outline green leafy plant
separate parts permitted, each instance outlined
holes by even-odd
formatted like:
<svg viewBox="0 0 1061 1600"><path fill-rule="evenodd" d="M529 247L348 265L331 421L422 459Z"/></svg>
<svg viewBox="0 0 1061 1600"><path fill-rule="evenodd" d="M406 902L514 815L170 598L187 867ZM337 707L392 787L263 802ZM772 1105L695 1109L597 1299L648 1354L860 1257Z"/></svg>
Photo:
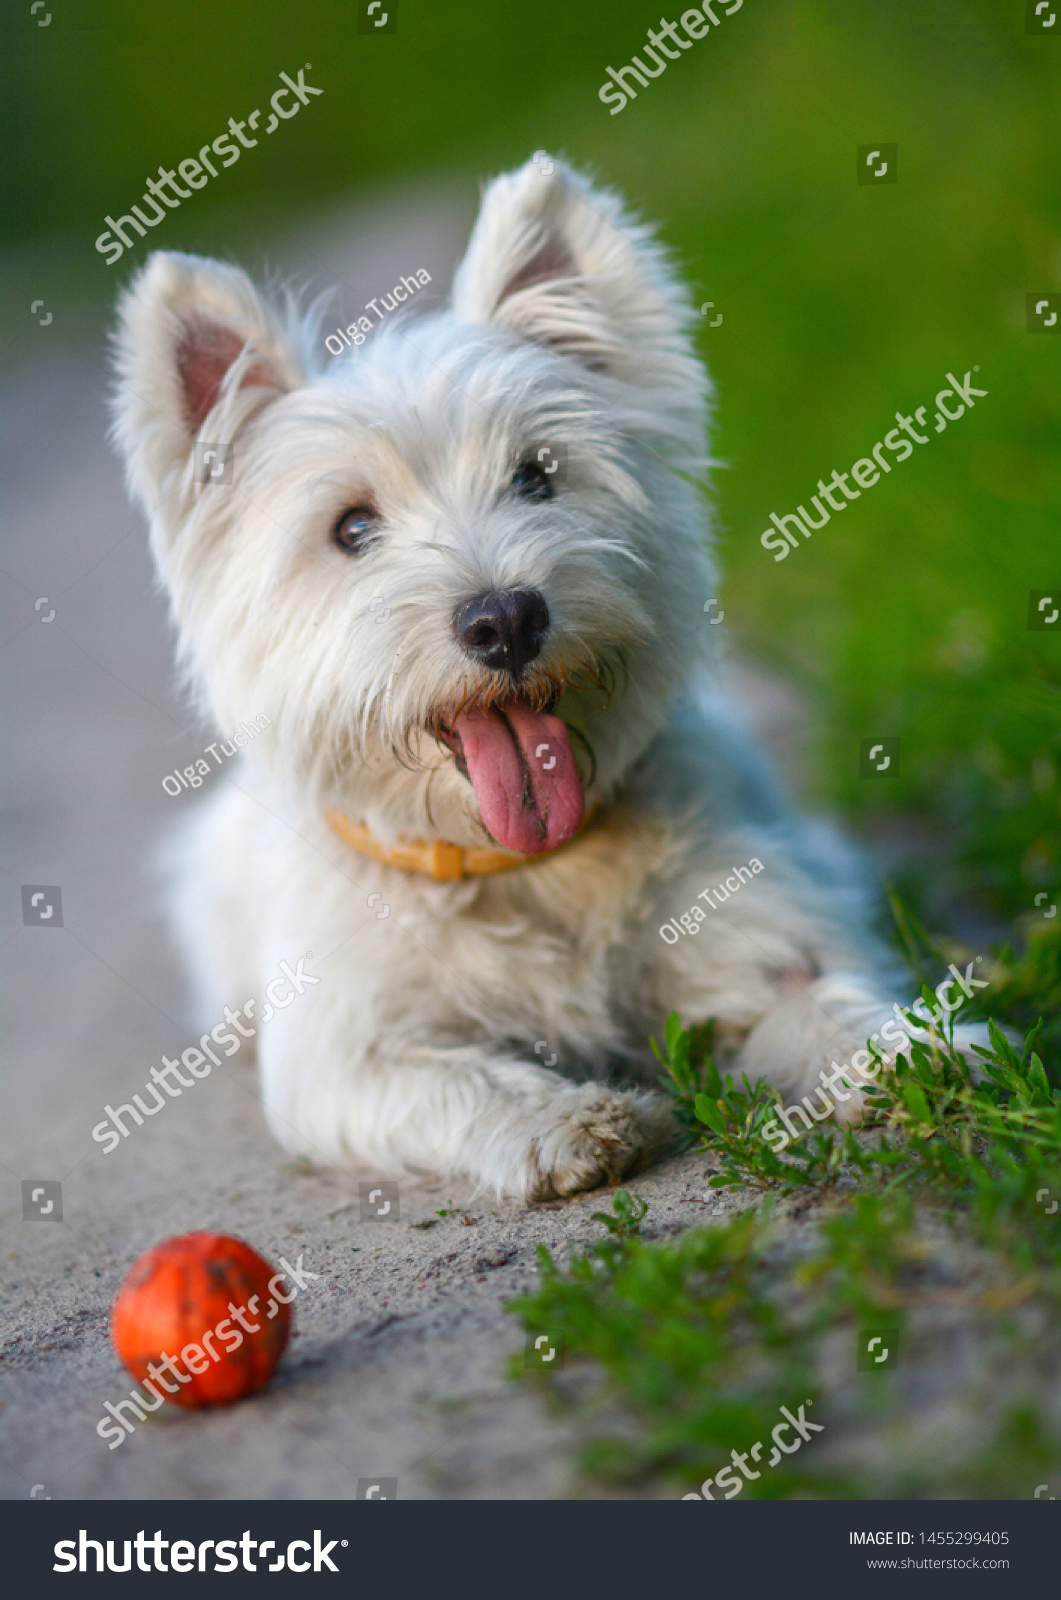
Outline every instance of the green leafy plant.
<svg viewBox="0 0 1061 1600"><path fill-rule="evenodd" d="M819 1374L823 1344L841 1330L854 1341L860 1327L886 1326L900 1336L920 1304L933 1302L941 1229L949 1250L980 1253L968 1299L993 1314L1038 1299L1056 1315L1061 1301L1061 1231L1047 1201L1061 1196L1061 1090L1039 1049L1043 1023L1036 1021L1019 1045L991 1020L988 1045L970 1063L953 1043L953 1018L880 1072L866 1098L873 1120L857 1131L818 1127L777 1155L761 1135L780 1100L773 1088L720 1073L711 1053L711 1027L685 1031L673 1013L655 1050L665 1070L687 1146L698 1145L712 1161L709 1185L758 1193L761 1207L721 1227L694 1228L674 1241L641 1238L646 1201L621 1190L609 1212L595 1212L606 1236L562 1264L540 1248L540 1287L508 1308L529 1327L546 1325L565 1335L569 1357L595 1363L605 1391L634 1414L635 1428L595 1434L581 1453L584 1471L629 1482L665 1477L688 1486L713 1475L733 1450L765 1437L782 1404L824 1397ZM1025 1493L1024 1480L1058 1455L1058 1446L1019 1400L994 1418L981 1452L960 1467L926 1459L922 1446L883 1465L838 1470L811 1450L740 1486L748 1499L808 1494L849 1498L942 1493ZM794 1251L781 1206L817 1207L813 1246ZM862 1375L864 1418L882 1403L882 1374ZM1037 1360L1017 1325L1004 1325L1009 1354Z"/></svg>
<svg viewBox="0 0 1061 1600"><path fill-rule="evenodd" d="M678 1014L671 1013L665 1024L663 1049L653 1037L650 1041L651 1048L664 1069L672 1100L672 1109L676 1121L684 1131L683 1149L694 1143L699 1131L696 1103L698 1097L719 1080L711 1055L714 1038L714 1024L710 1022L683 1031Z"/></svg>
<svg viewBox="0 0 1061 1600"><path fill-rule="evenodd" d="M647 1202L620 1189L613 1198L613 1213L595 1212L591 1214L592 1219L603 1224L611 1236L618 1239L627 1239L635 1237L639 1232L641 1223L648 1210Z"/></svg>
<svg viewBox="0 0 1061 1600"><path fill-rule="evenodd" d="M667 1019L663 1050L653 1038L651 1045L672 1083L676 1118L690 1130L686 1148L698 1139L716 1158L717 1171L710 1181L710 1187L789 1191L834 1182L846 1161L859 1162L860 1151L852 1136L817 1129L781 1159L762 1135L764 1126L775 1116L782 1099L777 1090L758 1080L753 1087L742 1073L740 1088L728 1073L723 1080L712 1058L698 1053L694 1034L683 1031L678 1015L673 1013Z"/></svg>
<svg viewBox="0 0 1061 1600"><path fill-rule="evenodd" d="M583 1359L596 1367L605 1394L620 1398L637 1426L597 1430L582 1450L581 1467L591 1474L627 1484L663 1478L688 1492L730 1461L730 1452L767 1439L782 1406L816 1403L815 1419L822 1422L827 1394L820 1375L822 1341L844 1331L847 1367L832 1380L860 1385L865 1415L894 1393L876 1373L851 1371L859 1329L882 1325L901 1333L920 1297L931 1297L936 1282L933 1249L909 1192L890 1186L860 1195L822 1220L812 1248L794 1249L770 1203L723 1226L692 1229L675 1240L647 1241L630 1229L634 1196L617 1199L611 1215L599 1214L607 1235L563 1264L540 1247L538 1289L507 1307L529 1330L545 1326L564 1336L569 1359ZM844 1498L929 1493L944 1469L914 1455L890 1468L879 1465L841 1471L810 1449L741 1486L745 1498L782 1498L797 1494ZM1012 1494L1030 1469L1057 1450L1039 1429L1016 1428L1007 1412L996 1425L1009 1440L1007 1459L992 1470L995 1494ZM983 1478L987 1453L969 1467L970 1483ZM638 1225L648 1208L642 1200L636 1207ZM524 1373L514 1358L513 1375Z"/></svg>

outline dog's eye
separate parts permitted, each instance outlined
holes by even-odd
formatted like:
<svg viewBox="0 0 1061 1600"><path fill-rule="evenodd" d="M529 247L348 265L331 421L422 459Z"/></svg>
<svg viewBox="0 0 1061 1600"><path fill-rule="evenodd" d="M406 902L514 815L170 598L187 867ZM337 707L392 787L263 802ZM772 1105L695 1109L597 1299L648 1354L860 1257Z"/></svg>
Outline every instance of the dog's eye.
<svg viewBox="0 0 1061 1600"><path fill-rule="evenodd" d="M537 500L551 499L554 494L553 482L542 465L534 461L521 463L514 475L511 486L517 491L521 498Z"/></svg>
<svg viewBox="0 0 1061 1600"><path fill-rule="evenodd" d="M344 510L337 521L334 531L335 542L342 548L351 552L356 552L363 548L369 536L379 521L379 515L373 506L362 505Z"/></svg>

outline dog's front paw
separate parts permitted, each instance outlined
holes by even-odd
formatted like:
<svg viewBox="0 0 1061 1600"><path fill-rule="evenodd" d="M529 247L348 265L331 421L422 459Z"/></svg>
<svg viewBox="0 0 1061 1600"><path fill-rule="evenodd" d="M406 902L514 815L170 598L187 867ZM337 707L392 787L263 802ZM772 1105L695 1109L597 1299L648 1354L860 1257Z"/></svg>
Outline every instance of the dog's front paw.
<svg viewBox="0 0 1061 1600"><path fill-rule="evenodd" d="M847 1099L843 1100L838 1096L832 1116L834 1121L843 1129L854 1128L873 1121L876 1115L875 1108L868 1104L866 1096L874 1092L873 1084L863 1091L849 1084L846 1089Z"/></svg>
<svg viewBox="0 0 1061 1600"><path fill-rule="evenodd" d="M501 1181L505 1189L531 1201L570 1195L619 1180L645 1164L672 1136L674 1128L668 1105L657 1096L637 1091L615 1091L593 1083L566 1088L536 1113L524 1136L523 1150L513 1150L508 1169Z"/></svg>

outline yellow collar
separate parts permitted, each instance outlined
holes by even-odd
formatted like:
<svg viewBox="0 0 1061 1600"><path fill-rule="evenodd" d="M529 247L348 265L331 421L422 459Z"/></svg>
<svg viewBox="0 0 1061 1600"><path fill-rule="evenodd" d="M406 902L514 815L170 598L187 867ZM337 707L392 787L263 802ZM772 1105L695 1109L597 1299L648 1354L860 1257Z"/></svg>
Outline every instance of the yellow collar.
<svg viewBox="0 0 1061 1600"><path fill-rule="evenodd" d="M407 871L425 874L438 882L458 881L466 877L492 874L511 870L550 858L567 845L542 854L519 854L490 848L465 847L443 840L399 839L389 845L378 839L364 823L352 819L336 807L324 811L324 820L337 836L358 852L379 862ZM587 813L579 830L567 844L580 836L599 809L594 805Z"/></svg>

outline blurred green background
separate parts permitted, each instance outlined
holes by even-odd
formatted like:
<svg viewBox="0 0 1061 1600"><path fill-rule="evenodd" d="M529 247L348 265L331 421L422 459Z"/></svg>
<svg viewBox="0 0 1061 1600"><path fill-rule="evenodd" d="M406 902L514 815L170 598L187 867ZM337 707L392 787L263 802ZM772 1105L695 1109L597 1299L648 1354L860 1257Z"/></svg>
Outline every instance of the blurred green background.
<svg viewBox="0 0 1061 1600"><path fill-rule="evenodd" d="M1029 591L1061 588L1061 336L1026 331L1025 295L1061 289L1061 13L1056 37L1025 32L1026 0L748 0L614 117L597 99L606 66L627 63L664 12L646 0L539 0L523 7L490 0L399 0L395 34L358 34L358 6L341 0L193 0L153 8L128 0L48 0L48 27L23 0L3 20L3 336L11 362L22 358L28 303L35 293L79 304L86 328L101 328L117 286L148 246L108 268L92 246L106 214L128 210L159 165L172 166L267 100L284 70L326 91L169 218L150 243L241 256L313 205L412 180L475 184L543 146L593 170L661 226L701 301L712 300L724 323L701 334L719 393L715 491L724 569L725 627L736 648L796 680L814 732L803 799L842 808L854 828L884 847L895 878L934 926L1041 927L1046 903L1061 903L1061 631L1028 630ZM758 543L771 512L790 512L837 468L846 472L904 414L974 367L987 396L779 564ZM857 186L856 147L881 140L899 143L898 184ZM858 778L859 742L884 734L902 738L900 771L874 782Z"/></svg>

